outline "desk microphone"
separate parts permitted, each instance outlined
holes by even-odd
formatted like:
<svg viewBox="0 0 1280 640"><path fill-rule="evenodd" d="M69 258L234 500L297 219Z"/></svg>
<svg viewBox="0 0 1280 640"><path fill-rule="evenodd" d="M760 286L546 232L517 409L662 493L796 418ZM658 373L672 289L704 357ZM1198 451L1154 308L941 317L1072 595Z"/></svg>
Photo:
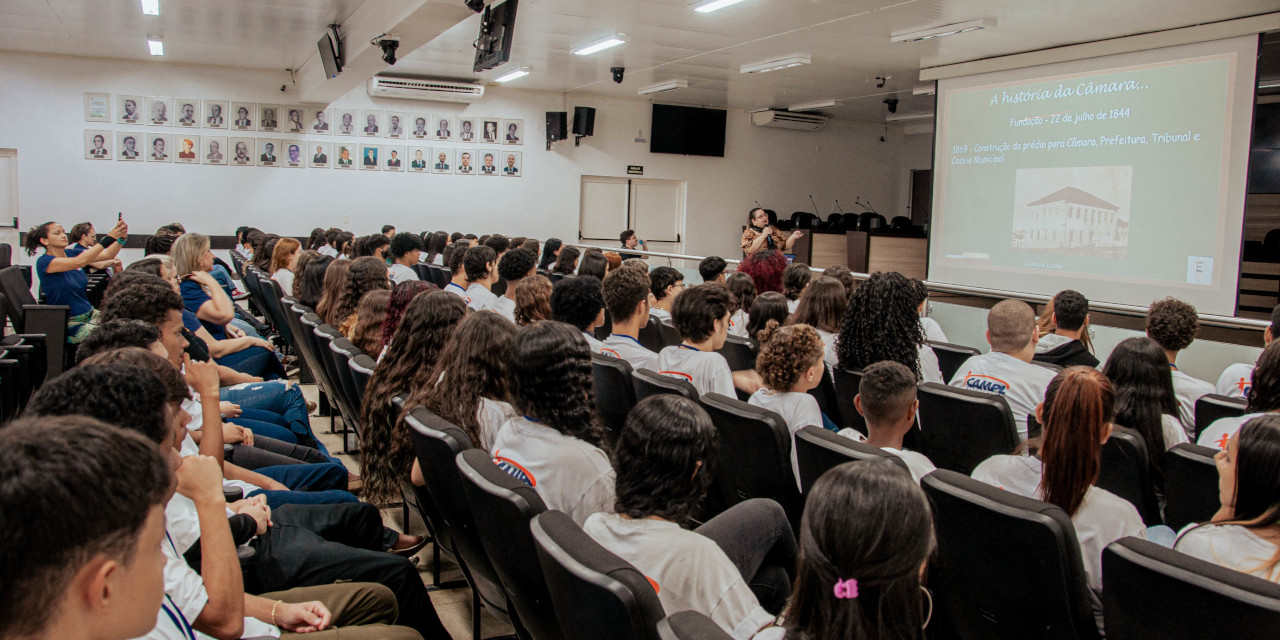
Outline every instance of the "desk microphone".
<svg viewBox="0 0 1280 640"><path fill-rule="evenodd" d="M811 201L811 203L814 208L813 213L817 214L818 209L812 195L810 193L809 197Z"/></svg>
<svg viewBox="0 0 1280 640"><path fill-rule="evenodd" d="M754 201L757 206L757 207L763 209L764 207L757 201L759 200L756 200Z"/></svg>
<svg viewBox="0 0 1280 640"><path fill-rule="evenodd" d="M838 202L838 199L836 199L835 202L837 208L840 212L840 213L844 214L844 213Z"/></svg>

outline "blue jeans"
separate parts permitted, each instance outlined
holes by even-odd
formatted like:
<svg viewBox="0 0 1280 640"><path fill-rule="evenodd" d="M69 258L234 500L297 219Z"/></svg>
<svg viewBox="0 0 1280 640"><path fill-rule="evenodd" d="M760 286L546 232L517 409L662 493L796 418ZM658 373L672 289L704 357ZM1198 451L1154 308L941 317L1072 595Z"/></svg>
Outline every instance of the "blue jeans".
<svg viewBox="0 0 1280 640"><path fill-rule="evenodd" d="M358 498L349 492L340 490L316 491L312 492L304 491L271 491L259 489L248 494L245 498L261 495L265 496L268 506L274 510L285 504L306 505L318 505L348 503L358 502Z"/></svg>
<svg viewBox="0 0 1280 640"><path fill-rule="evenodd" d="M244 418L243 416L226 420L226 422L248 429L256 436L269 438L296 445L298 440L296 435L286 427L266 422Z"/></svg>
<svg viewBox="0 0 1280 640"><path fill-rule="evenodd" d="M289 385L287 389L285 381L265 381L267 382L246 383L220 389L220 400L240 405L242 409L248 409L265 411L280 415L285 420L290 431L297 436L298 443L318 449L323 454L333 462L338 462L315 437L309 421L309 413L300 388L296 385Z"/></svg>
<svg viewBox="0 0 1280 640"><path fill-rule="evenodd" d="M263 347L254 346L216 359L217 363L242 373L252 376L261 377L265 380L275 380L284 378L285 371L273 352Z"/></svg>
<svg viewBox="0 0 1280 640"><path fill-rule="evenodd" d="M348 477L347 470L339 464L325 463L285 465L258 468L256 472L277 481L290 488L290 491L257 490L249 493L246 497L265 495L269 506L273 509L285 504L333 504L351 502L359 502L357 498L346 490Z"/></svg>

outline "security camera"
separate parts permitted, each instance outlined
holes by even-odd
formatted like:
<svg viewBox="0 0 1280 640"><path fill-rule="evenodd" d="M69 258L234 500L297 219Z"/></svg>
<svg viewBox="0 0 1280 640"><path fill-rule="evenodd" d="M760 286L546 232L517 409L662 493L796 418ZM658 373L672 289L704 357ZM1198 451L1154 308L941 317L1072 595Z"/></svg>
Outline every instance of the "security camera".
<svg viewBox="0 0 1280 640"><path fill-rule="evenodd" d="M399 45L400 37L394 34L384 34L374 38L370 43L380 47L382 51L382 58L388 65L394 65L397 60L396 53Z"/></svg>
<svg viewBox="0 0 1280 640"><path fill-rule="evenodd" d="M876 88L885 88L886 84L887 77L878 76L875 78L877 82L876 84Z"/></svg>
<svg viewBox="0 0 1280 640"><path fill-rule="evenodd" d="M896 113L899 99L895 98L887 98L883 102L887 107L889 113Z"/></svg>
<svg viewBox="0 0 1280 640"><path fill-rule="evenodd" d="M624 78L625 68L623 67L611 67L610 72L611 70L612 77L615 83L622 83Z"/></svg>
<svg viewBox="0 0 1280 640"><path fill-rule="evenodd" d="M464 4L472 11L478 13L483 11L485 7L485 0L464 0Z"/></svg>

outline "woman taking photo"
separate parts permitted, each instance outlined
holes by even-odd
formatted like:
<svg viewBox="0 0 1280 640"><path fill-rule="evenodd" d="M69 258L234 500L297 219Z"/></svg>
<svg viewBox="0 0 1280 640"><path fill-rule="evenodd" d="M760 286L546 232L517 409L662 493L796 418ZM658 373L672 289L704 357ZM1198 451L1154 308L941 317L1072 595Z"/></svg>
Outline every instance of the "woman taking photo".
<svg viewBox="0 0 1280 640"><path fill-rule="evenodd" d="M24 246L29 256L34 256L37 249L43 248L46 252L37 259L36 271L47 305L68 305L67 343L79 344L96 325L94 318L97 313L88 300L87 293L88 280L83 268L97 261L113 260L124 244L128 230L128 226L121 218L102 241L73 257L67 257L66 251L69 241L62 226L54 222L47 222L29 231L26 236Z"/></svg>
<svg viewBox="0 0 1280 640"><path fill-rule="evenodd" d="M785 235L771 223L769 214L762 208L756 207L749 212L748 225L744 231L740 243L744 254L749 255L764 249L777 250L784 252L791 250L796 240L805 235L801 230L795 230L789 235Z"/></svg>

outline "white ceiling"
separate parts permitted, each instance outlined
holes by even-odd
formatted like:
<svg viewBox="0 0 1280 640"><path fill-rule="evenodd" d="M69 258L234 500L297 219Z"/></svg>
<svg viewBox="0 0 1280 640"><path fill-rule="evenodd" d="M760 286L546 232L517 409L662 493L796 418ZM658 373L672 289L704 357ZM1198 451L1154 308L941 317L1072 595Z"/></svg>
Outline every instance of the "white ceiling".
<svg viewBox="0 0 1280 640"><path fill-rule="evenodd" d="M470 71L480 17L472 16L415 51L400 51L401 60L389 71L463 80L491 80L516 65L532 67L532 74L510 84L513 88L635 97L638 88L673 79L688 80L688 88L656 95L663 102L755 109L834 99L840 104L823 112L842 119L883 122L885 97L900 98L899 115L931 111L932 97L911 95L919 68L1265 13L1280 8L1276 0L1074 0L749 0L707 15L691 11L688 0L521 0L511 62L479 76ZM361 0L161 0L162 16L142 16L137 0L0 0L0 48L101 57L148 59L144 42L147 33L164 34L167 61L258 68L295 68L315 53L315 43L330 22L341 22L361 5ZM889 43L890 34L973 19L995 18L997 27L918 43ZM741 75L740 65L798 53L812 55L812 65L764 74ZM590 56L571 55L570 49L617 31L628 35L627 44ZM612 82L609 67L626 67L624 83ZM877 75L892 76L883 89L874 86Z"/></svg>

